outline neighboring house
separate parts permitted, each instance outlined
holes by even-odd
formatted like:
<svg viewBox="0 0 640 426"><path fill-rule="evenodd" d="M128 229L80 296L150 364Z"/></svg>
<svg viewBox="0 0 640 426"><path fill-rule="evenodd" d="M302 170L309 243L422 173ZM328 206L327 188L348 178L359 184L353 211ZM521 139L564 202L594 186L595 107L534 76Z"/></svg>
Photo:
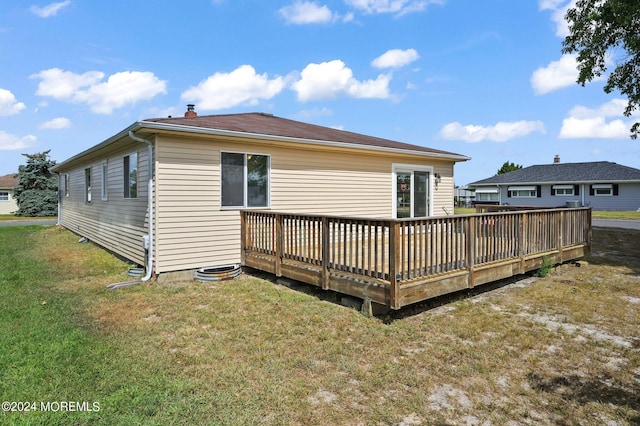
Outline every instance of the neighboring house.
<svg viewBox="0 0 640 426"><path fill-rule="evenodd" d="M557 155L553 164L531 166L471 183L468 187L475 188L475 204L504 204L540 207L586 206L598 210L636 211L640 209L640 170L610 162L561 163Z"/></svg>
<svg viewBox="0 0 640 426"><path fill-rule="evenodd" d="M462 187L457 187L454 194L456 207L468 207L472 206L475 200L475 192L471 190L467 187L461 188Z"/></svg>
<svg viewBox="0 0 640 426"><path fill-rule="evenodd" d="M148 254L147 269L159 273L236 263L240 261L240 209L260 209L296 213L376 217L420 217L453 212L453 171L455 163L470 159L462 155L285 119L262 113L199 116L190 104L185 117L150 119L136 122L103 142L55 166L60 179L60 224L106 248L142 266Z"/></svg>
<svg viewBox="0 0 640 426"><path fill-rule="evenodd" d="M8 174L10 175L0 176L0 214L10 214L18 210L18 206L14 197L14 188L18 183L18 181L15 174Z"/></svg>

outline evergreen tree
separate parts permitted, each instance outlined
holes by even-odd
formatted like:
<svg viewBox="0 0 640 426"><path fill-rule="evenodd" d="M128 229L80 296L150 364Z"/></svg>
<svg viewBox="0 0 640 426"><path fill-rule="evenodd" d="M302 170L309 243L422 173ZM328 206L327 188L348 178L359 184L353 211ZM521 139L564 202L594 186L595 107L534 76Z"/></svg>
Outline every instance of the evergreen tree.
<svg viewBox="0 0 640 426"><path fill-rule="evenodd" d="M57 177L49 170L57 163L49 158L49 154L50 150L41 153L31 154L21 154L27 157L26 164L19 166L19 170L17 175L18 185L14 188L15 194L15 198L19 208L15 214L18 216L57 216L57 210L58 197L57 186Z"/></svg>
<svg viewBox="0 0 640 426"><path fill-rule="evenodd" d="M511 172L520 169L524 166L516 164L512 162L511 163L507 161L502 166L497 172L496 174L498 175Z"/></svg>

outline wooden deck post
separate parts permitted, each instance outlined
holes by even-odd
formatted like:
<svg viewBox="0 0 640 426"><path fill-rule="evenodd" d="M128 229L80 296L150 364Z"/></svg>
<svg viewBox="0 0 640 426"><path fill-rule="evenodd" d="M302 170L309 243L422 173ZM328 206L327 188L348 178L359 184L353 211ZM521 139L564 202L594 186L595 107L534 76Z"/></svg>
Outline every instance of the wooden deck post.
<svg viewBox="0 0 640 426"><path fill-rule="evenodd" d="M390 308L395 309L401 309L399 286L397 269L400 264L399 258L400 254L399 227L401 225L395 220L389 221L389 272L390 294Z"/></svg>
<svg viewBox="0 0 640 426"><path fill-rule="evenodd" d="M586 214L587 215L583 237L586 243L586 250L585 255L591 255L592 245L592 210L593 209L589 208Z"/></svg>
<svg viewBox="0 0 640 426"><path fill-rule="evenodd" d="M246 218L246 211L240 211L240 216L241 238L241 265L244 266L246 265L246 256L245 252L248 245L247 242Z"/></svg>
<svg viewBox="0 0 640 426"><path fill-rule="evenodd" d="M326 215L322 217L321 242L321 253L322 259L321 263L322 269L322 287L325 291L329 289L329 280L330 248L330 242L329 219Z"/></svg>
<svg viewBox="0 0 640 426"><path fill-rule="evenodd" d="M284 230L284 218L282 214L276 214L275 218L276 232L276 239L275 243L276 247L276 255L275 262L276 260L275 270L275 274L278 278L282 276L283 244L284 240L283 228Z"/></svg>
<svg viewBox="0 0 640 426"><path fill-rule="evenodd" d="M525 253L528 243L527 233L528 223L528 216L526 212L522 212L519 216L520 217L519 224L518 252L520 259L519 273L521 274L525 272Z"/></svg>
<svg viewBox="0 0 640 426"><path fill-rule="evenodd" d="M475 285L475 278L474 274L476 253L476 249L477 233L476 222L477 222L475 217L468 217L466 223L467 254L466 252L467 259L468 279L468 287L472 289Z"/></svg>
<svg viewBox="0 0 640 426"><path fill-rule="evenodd" d="M564 259L563 250L564 246L564 242L563 233L565 223L564 222L565 218L564 211L560 211L559 218L560 218L559 229L557 233L557 245L559 252L559 263L563 263Z"/></svg>

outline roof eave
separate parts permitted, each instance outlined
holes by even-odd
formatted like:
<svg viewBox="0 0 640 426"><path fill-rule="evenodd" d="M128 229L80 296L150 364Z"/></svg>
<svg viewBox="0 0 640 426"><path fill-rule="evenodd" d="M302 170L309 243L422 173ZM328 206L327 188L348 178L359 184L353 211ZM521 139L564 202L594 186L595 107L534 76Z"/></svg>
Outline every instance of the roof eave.
<svg viewBox="0 0 640 426"><path fill-rule="evenodd" d="M129 131L136 131L141 128L140 123L142 122L135 122L133 124L100 143L92 147L73 156L62 162L57 164L51 168L51 171L56 172L61 169L64 169L68 165L73 163L80 159L89 155L104 148L126 136L128 136Z"/></svg>
<svg viewBox="0 0 640 426"><path fill-rule="evenodd" d="M140 127L153 130L157 130L185 132L212 135L234 137L241 137L282 142L299 143L313 145L348 148L384 152L416 155L451 160L458 162L470 160L472 158L466 156L450 153L429 152L405 149L392 148L369 145L341 142L271 135L265 134L245 132L180 125L144 121L140 121Z"/></svg>
<svg viewBox="0 0 640 426"><path fill-rule="evenodd" d="M131 131L135 132L144 129L159 131L165 131L184 132L209 135L235 137L241 137L265 140L323 146L339 147L382 152L404 154L409 154L458 162L467 161L472 158L466 156L450 153L431 152L375 146L351 143L319 140L262 134L256 133L234 131L219 129L213 129L194 126L189 126L143 121L136 121L128 127L100 143L52 167L52 172L57 172L62 169L78 160L104 148L126 136Z"/></svg>

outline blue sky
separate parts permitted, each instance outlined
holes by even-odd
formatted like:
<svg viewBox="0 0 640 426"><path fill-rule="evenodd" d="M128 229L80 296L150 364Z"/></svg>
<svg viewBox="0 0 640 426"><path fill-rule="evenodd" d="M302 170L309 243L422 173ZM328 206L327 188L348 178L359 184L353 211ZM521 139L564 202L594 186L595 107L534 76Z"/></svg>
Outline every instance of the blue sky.
<svg viewBox="0 0 640 426"><path fill-rule="evenodd" d="M463 154L473 159L454 168L457 186L492 176L506 160L525 166L550 163L557 154L562 162L611 161L640 169L640 142L628 138L633 119L621 115L626 102L618 93L604 94L602 79L583 87L576 84L577 72L575 58L561 53L561 43L567 29L562 17L571 0L334 0L320 1L208 0L110 0L67 0L56 2L34 0L0 3L0 175L14 172L26 160L21 154L51 150L51 157L59 162L106 139L139 119L183 115L186 103L194 103L200 115L262 111L288 118Z"/></svg>

